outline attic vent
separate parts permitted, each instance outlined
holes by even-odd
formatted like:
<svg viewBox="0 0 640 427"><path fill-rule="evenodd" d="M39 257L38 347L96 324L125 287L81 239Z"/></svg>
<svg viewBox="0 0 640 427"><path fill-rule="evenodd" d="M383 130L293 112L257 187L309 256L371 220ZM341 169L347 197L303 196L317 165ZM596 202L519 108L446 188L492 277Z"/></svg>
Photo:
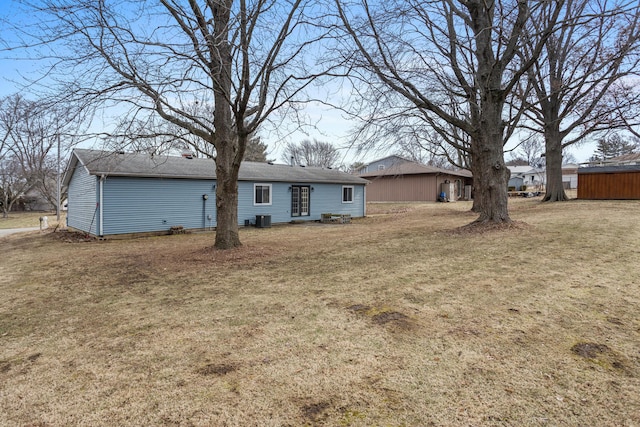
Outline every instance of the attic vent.
<svg viewBox="0 0 640 427"><path fill-rule="evenodd" d="M304 168L305 166L306 165L301 165L299 166Z"/></svg>
<svg viewBox="0 0 640 427"><path fill-rule="evenodd" d="M125 153L125 151L118 151L117 154L124 155Z"/></svg>
<svg viewBox="0 0 640 427"><path fill-rule="evenodd" d="M274 165L274 163L272 162L268 162L269 165Z"/></svg>

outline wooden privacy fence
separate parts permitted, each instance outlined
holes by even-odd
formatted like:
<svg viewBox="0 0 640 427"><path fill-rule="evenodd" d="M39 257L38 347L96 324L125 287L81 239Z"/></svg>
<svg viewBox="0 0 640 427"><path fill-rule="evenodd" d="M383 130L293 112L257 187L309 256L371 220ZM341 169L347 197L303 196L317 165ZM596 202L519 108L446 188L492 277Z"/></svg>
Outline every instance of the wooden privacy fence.
<svg viewBox="0 0 640 427"><path fill-rule="evenodd" d="M630 165L626 166L612 166L580 168L578 171L578 188L577 195L578 199L595 199L599 200L614 199L640 199L640 165Z"/></svg>

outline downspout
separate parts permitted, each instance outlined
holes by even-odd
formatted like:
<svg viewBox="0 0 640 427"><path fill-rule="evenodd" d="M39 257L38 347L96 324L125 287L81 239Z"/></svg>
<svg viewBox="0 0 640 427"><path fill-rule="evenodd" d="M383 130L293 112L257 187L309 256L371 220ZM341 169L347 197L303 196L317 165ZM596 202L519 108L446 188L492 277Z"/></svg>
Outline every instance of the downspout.
<svg viewBox="0 0 640 427"><path fill-rule="evenodd" d="M99 236L102 237L103 235L103 184L106 177L105 175L101 175L99 182Z"/></svg>
<svg viewBox="0 0 640 427"><path fill-rule="evenodd" d="M367 204L366 200L367 200L366 196L367 184L363 185L363 216L366 217L367 215Z"/></svg>

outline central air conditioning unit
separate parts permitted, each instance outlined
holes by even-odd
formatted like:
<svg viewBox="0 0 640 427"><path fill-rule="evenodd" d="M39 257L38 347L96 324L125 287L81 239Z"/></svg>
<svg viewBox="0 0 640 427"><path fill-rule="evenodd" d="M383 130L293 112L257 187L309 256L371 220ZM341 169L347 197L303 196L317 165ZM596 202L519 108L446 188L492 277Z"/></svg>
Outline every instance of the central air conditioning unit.
<svg viewBox="0 0 640 427"><path fill-rule="evenodd" d="M256 228L270 228L271 226L271 215L256 215L256 219L255 224Z"/></svg>

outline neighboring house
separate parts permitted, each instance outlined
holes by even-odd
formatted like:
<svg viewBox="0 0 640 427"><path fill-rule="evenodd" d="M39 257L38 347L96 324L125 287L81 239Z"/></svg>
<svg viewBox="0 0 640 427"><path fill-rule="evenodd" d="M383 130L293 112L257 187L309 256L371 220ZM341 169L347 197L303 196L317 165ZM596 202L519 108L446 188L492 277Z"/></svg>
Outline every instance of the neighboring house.
<svg viewBox="0 0 640 427"><path fill-rule="evenodd" d="M562 166L562 177L563 185L564 189L578 189L578 164L566 164Z"/></svg>
<svg viewBox="0 0 640 427"><path fill-rule="evenodd" d="M610 199L640 199L640 164L627 164L619 166L608 166L582 167L578 169L578 188L577 195L578 199L597 199L601 200Z"/></svg>
<svg viewBox="0 0 640 427"><path fill-rule="evenodd" d="M523 187L529 190L534 189L540 191L544 191L546 184L546 168L533 168L530 166L508 166L511 173L508 186L516 191L522 191ZM564 189L576 189L578 181L577 170L579 165L573 164L567 164L562 166L562 178Z"/></svg>
<svg viewBox="0 0 640 427"><path fill-rule="evenodd" d="M472 174L468 171L453 171L424 165L409 161L395 163L388 167L358 175L371 181L367 187L367 201L380 202L433 201L437 201L441 193L445 192L447 200L453 201L471 197Z"/></svg>
<svg viewBox="0 0 640 427"><path fill-rule="evenodd" d="M530 166L508 166L510 173L510 177L508 185L509 187L513 187L516 191L522 191L524 186L527 190L533 190L531 189L542 190L546 182L546 173L545 169L537 168L533 168Z"/></svg>
<svg viewBox="0 0 640 427"><path fill-rule="evenodd" d="M632 153L612 158L605 160L598 160L589 162L588 167L596 166L621 166L626 165L631 166L636 165L640 165L640 153Z"/></svg>
<svg viewBox="0 0 640 427"><path fill-rule="evenodd" d="M63 181L68 190L67 226L97 236L151 232L165 232L175 225L188 229L208 229L216 226L216 188L215 165L214 160L183 157L151 156L147 154L118 153L76 149L71 155ZM270 217L268 223L283 223L295 220L319 220L322 213L349 214L354 218L366 215L366 180L334 169L281 165L267 163L243 162L240 168L238 187L238 221L240 225L255 224L257 220L264 225L264 216Z"/></svg>
<svg viewBox="0 0 640 427"><path fill-rule="evenodd" d="M370 173L383 171L391 168L397 165L404 163L413 163L413 162L397 155L393 155L376 160L362 166L354 171L354 174L359 175Z"/></svg>
<svg viewBox="0 0 640 427"><path fill-rule="evenodd" d="M37 189L32 189L25 194L23 198L28 210L33 211L38 211L42 212L55 210L55 203L52 205Z"/></svg>
<svg viewBox="0 0 640 427"><path fill-rule="evenodd" d="M524 179L522 176L516 176L511 176L508 182L508 186L511 192L512 191L522 191Z"/></svg>
<svg viewBox="0 0 640 427"><path fill-rule="evenodd" d="M16 199L11 208L11 211L16 212L34 211L35 212L49 212L55 209L55 205L52 205L37 189L31 189Z"/></svg>

